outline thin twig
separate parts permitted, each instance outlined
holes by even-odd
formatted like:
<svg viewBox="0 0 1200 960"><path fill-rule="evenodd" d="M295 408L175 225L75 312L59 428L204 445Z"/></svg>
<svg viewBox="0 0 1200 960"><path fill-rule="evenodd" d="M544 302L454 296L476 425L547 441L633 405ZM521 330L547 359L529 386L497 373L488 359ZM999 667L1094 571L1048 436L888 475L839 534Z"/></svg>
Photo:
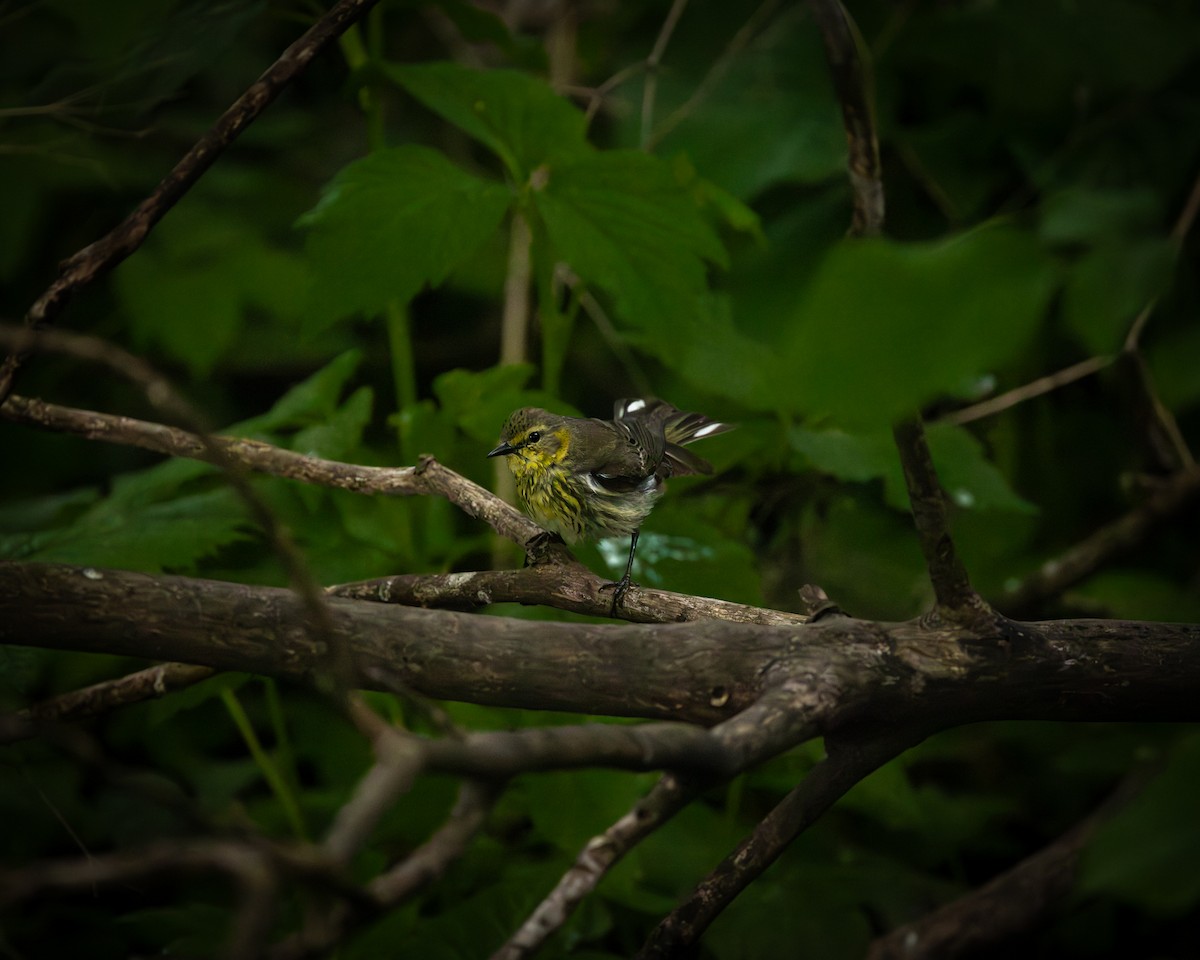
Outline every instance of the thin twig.
<svg viewBox="0 0 1200 960"><path fill-rule="evenodd" d="M1200 173L1194 180L1188 196L1170 232L1170 239L1177 247L1181 247L1188 234L1191 230L1200 211ZM1132 351L1139 348L1141 335L1157 302L1152 300L1136 318L1127 335L1124 345L1125 351Z"/></svg>
<svg viewBox="0 0 1200 960"><path fill-rule="evenodd" d="M699 790L702 784L667 773L647 795L603 833L591 839L556 886L501 948L493 954L491 960L522 960L536 952L546 939L563 925L577 906L619 860L643 839L664 824L689 803Z"/></svg>
<svg viewBox="0 0 1200 960"><path fill-rule="evenodd" d="M25 318L26 325L38 327L54 322L72 295L121 262L139 247L159 220L164 216L289 83L293 81L324 48L376 4L379 0L340 0L281 55L219 118L215 124L182 158L146 199L107 235L74 254L61 265L59 276L31 306ZM11 391L13 379L24 358L19 353L11 353L0 367L0 403Z"/></svg>
<svg viewBox="0 0 1200 960"><path fill-rule="evenodd" d="M0 724L0 744L35 736L44 724L68 722L98 716L120 707L163 696L169 692L191 686L216 674L211 668L181 663L163 663L140 671L73 691L33 705L14 714L12 723Z"/></svg>
<svg viewBox="0 0 1200 960"><path fill-rule="evenodd" d="M664 53L676 26L686 7L688 0L674 0L662 25L652 49L645 62L646 75L643 90L640 141L643 149L647 151L653 125L653 118L657 93L658 73Z"/></svg>
<svg viewBox="0 0 1200 960"><path fill-rule="evenodd" d="M1113 361L1113 357L1095 356L989 399L947 414L938 418L938 422L961 425L994 415L1019 404L1091 375L1109 366Z"/></svg>
<svg viewBox="0 0 1200 960"><path fill-rule="evenodd" d="M1193 467L1169 478L1141 504L1118 519L1104 526L1059 556L1046 562L1035 572L1006 593L998 602L1008 615L1018 617L1030 614L1051 598L1057 596L1090 575L1106 562L1140 544L1157 525L1174 516L1200 496L1200 468Z"/></svg>
<svg viewBox="0 0 1200 960"><path fill-rule="evenodd" d="M737 57L753 38L761 26L775 10L780 0L764 0L732 37L690 96L663 121L644 142L643 149L652 151L677 127L682 123L698 108L717 86L720 80Z"/></svg>

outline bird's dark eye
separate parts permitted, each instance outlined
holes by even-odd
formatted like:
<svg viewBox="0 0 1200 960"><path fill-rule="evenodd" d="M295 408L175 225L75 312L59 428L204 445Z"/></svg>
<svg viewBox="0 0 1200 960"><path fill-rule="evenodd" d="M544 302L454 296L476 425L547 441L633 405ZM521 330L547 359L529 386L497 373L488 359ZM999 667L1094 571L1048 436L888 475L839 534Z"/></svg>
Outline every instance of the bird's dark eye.
<svg viewBox="0 0 1200 960"><path fill-rule="evenodd" d="M536 443L540 440L541 436L540 432L535 430L530 432L527 438L527 442L532 443Z"/></svg>

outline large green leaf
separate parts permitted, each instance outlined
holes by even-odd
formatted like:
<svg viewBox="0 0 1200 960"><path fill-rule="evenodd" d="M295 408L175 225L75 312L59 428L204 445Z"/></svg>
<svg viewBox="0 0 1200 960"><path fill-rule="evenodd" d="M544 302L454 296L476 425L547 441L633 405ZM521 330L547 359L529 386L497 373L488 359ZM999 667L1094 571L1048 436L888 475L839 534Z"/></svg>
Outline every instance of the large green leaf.
<svg viewBox="0 0 1200 960"><path fill-rule="evenodd" d="M828 413L842 423L889 424L942 395L963 395L972 380L1012 359L1027 343L1042 316L1054 280L1051 263L1030 235L998 225L938 243L905 244L881 240L848 242L833 250L808 286L794 312L792 330L773 370L780 403L811 414Z"/></svg>
<svg viewBox="0 0 1200 960"><path fill-rule="evenodd" d="M887 431L848 432L835 428L819 430L797 426L790 433L791 444L817 469L843 480L862 482L884 479L888 503L900 509L908 510L908 500L901 468L893 439ZM927 440L942 487L956 507L967 510L994 510L1029 513L1035 508L1014 492L998 469L988 460L982 444L963 428L945 424L934 424L927 428Z"/></svg>
<svg viewBox="0 0 1200 960"><path fill-rule="evenodd" d="M653 156L634 151L615 151L576 158L553 166L545 184L534 193L535 203L554 251L586 282L600 286L615 298L618 316L665 345L686 333L704 305L707 288L706 261L724 265L728 257L711 226L703 218L692 195L681 186L671 167Z"/></svg>
<svg viewBox="0 0 1200 960"><path fill-rule="evenodd" d="M325 189L319 203L299 220L308 229L307 246L312 272L310 315L316 324L327 324L352 313L378 314L390 300L408 301L425 285L437 286L457 264L470 256L499 225L510 201L510 192L498 183L482 180L457 167L438 151L412 145L379 151L346 166Z"/></svg>
<svg viewBox="0 0 1200 960"><path fill-rule="evenodd" d="M297 256L271 246L250 227L218 211L184 205L167 219L136 256L124 261L114 274L114 285L139 346L157 346L202 376L234 345L249 314L257 310L294 323L300 314L304 277L303 264Z"/></svg>
<svg viewBox="0 0 1200 960"><path fill-rule="evenodd" d="M524 73L508 70L479 71L448 62L388 66L385 72L425 105L482 143L499 157L515 181L524 183L535 168L549 161L590 151L585 139L585 118L581 112L560 97L544 82Z"/></svg>

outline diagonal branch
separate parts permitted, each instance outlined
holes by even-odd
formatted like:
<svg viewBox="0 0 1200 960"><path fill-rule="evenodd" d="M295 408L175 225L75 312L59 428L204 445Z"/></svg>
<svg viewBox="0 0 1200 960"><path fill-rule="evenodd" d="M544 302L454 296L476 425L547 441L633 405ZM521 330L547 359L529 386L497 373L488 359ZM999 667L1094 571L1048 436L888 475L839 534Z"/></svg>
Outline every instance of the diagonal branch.
<svg viewBox="0 0 1200 960"><path fill-rule="evenodd" d="M1164 521L1177 515L1200 496L1200 468L1193 467L1170 476L1141 504L1123 516L1102 527L1062 554L1046 562L1001 599L1000 605L1010 616L1021 617L1036 611L1042 604L1085 579L1111 559L1138 546Z"/></svg>
<svg viewBox="0 0 1200 960"><path fill-rule="evenodd" d="M645 960L678 956L692 946L726 907L784 853L784 849L853 786L894 757L920 742L928 734L925 729L904 725L880 733L876 730L850 740L828 742L830 752L757 826L754 830L652 933L637 956Z"/></svg>
<svg viewBox="0 0 1200 960"><path fill-rule="evenodd" d="M73 691L33 705L17 713L7 725L0 725L0 743L9 743L35 736L44 724L67 722L93 717L123 706L162 696L169 692L190 686L214 675L215 671L208 667L179 663L164 663L140 671Z"/></svg>
<svg viewBox="0 0 1200 960"><path fill-rule="evenodd" d="M520 960L535 953L553 933L562 927L575 909L620 859L689 803L702 790L817 734L815 720L828 702L837 702L836 686L827 677L819 692L806 684L785 684L772 690L741 713L712 729L711 736L729 755L729 764L716 775L685 776L675 773L666 774L648 794L610 828L587 843L572 866L508 941L493 955L492 960Z"/></svg>
<svg viewBox="0 0 1200 960"><path fill-rule="evenodd" d="M1137 769L1125 778L1098 809L1043 849L982 886L916 920L902 926L875 940L868 949L867 960L946 960L975 956L1033 928L1074 889L1080 856L1097 829L1135 795L1145 783L1147 770Z"/></svg>
<svg viewBox="0 0 1200 960"><path fill-rule="evenodd" d="M340 0L292 45L224 112L214 125L182 158L147 198L108 234L73 255L61 265L59 276L31 307L26 316L27 326L42 326L53 322L72 296L133 253L170 208L176 204L240 134L319 53L376 4L379 0ZM25 356L20 350L10 353L0 368L0 402L10 393L14 376Z"/></svg>
<svg viewBox="0 0 1200 960"><path fill-rule="evenodd" d="M440 495L474 518L483 519L502 535L522 545L542 530L532 521L482 487L427 457L416 466L389 468L354 465L295 453L260 441L215 435L208 438L220 455L240 464L244 469L315 484L367 493L394 495ZM0 408L0 419L107 442L134 446L164 454L216 463L216 459L197 433L127 417L65 407L12 395Z"/></svg>

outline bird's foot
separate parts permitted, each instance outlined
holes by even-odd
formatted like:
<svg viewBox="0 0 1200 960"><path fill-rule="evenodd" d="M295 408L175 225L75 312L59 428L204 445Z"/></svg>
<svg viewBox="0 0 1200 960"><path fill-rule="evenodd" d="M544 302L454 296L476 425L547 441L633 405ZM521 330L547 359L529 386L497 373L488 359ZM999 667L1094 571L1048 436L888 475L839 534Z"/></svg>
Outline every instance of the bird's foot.
<svg viewBox="0 0 1200 960"><path fill-rule="evenodd" d="M618 608L622 603L631 583L630 576L627 574L619 580L604 584L599 589L603 591L611 589L614 591L612 602L610 609L610 617L616 618Z"/></svg>

